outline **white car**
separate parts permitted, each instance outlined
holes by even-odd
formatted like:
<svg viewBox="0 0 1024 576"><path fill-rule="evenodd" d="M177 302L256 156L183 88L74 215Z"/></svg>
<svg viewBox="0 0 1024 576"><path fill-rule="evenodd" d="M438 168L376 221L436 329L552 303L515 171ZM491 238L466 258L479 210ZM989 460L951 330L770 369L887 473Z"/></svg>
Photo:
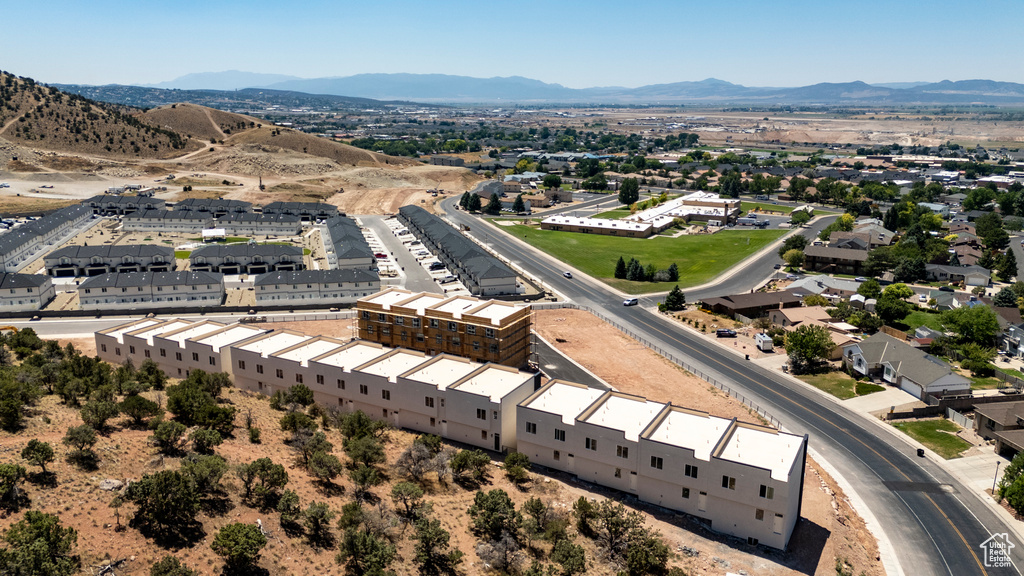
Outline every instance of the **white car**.
<svg viewBox="0 0 1024 576"><path fill-rule="evenodd" d="M4 182L5 183L0 183L0 188L9 188L10 186L8 183ZM1024 241L1021 242L1024 243Z"/></svg>
<svg viewBox="0 0 1024 576"><path fill-rule="evenodd" d="M920 294L919 297L919 302L927 302L928 299L926 294Z"/></svg>
<svg viewBox="0 0 1024 576"><path fill-rule="evenodd" d="M631 306L638 305L639 302L637 298L631 298L623 301L623 305L626 306Z"/></svg>

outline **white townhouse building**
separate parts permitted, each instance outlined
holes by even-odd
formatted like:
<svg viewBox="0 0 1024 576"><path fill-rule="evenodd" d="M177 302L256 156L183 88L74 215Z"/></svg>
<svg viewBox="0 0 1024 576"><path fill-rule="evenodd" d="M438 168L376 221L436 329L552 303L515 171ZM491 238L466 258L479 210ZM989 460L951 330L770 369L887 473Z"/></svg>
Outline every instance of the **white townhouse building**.
<svg viewBox="0 0 1024 576"><path fill-rule="evenodd" d="M368 269L352 269L284 271L271 272L257 276L254 284L256 303L279 304L307 304L313 302L325 304L351 304L362 298L380 292L380 279L377 273Z"/></svg>
<svg viewBox="0 0 1024 576"><path fill-rule="evenodd" d="M214 220L213 215L207 212L175 210L153 209L155 210L143 210L126 215L122 219L122 231L197 233L209 228L213 228Z"/></svg>
<svg viewBox="0 0 1024 576"><path fill-rule="evenodd" d="M0 272L0 312L23 312L39 310L55 297L55 289L49 276L41 275Z"/></svg>
<svg viewBox="0 0 1024 576"><path fill-rule="evenodd" d="M128 310L173 307L190 307L199 308L219 306L223 303L225 292L223 274L207 272L181 271L170 272L108 273L91 277L77 286L81 310Z"/></svg>

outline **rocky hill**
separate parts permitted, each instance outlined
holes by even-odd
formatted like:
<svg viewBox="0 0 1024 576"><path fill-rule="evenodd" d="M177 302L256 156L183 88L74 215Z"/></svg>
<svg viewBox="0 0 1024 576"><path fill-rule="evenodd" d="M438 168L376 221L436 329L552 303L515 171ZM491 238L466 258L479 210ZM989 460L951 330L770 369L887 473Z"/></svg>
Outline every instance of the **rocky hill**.
<svg viewBox="0 0 1024 576"><path fill-rule="evenodd" d="M124 158L164 158L178 156L201 147L202 143L189 141L186 137L174 131L156 127L139 118L135 109L92 101L77 95L66 94L55 88L40 85L30 78L19 77L0 71L0 137L14 143L42 150Z"/></svg>

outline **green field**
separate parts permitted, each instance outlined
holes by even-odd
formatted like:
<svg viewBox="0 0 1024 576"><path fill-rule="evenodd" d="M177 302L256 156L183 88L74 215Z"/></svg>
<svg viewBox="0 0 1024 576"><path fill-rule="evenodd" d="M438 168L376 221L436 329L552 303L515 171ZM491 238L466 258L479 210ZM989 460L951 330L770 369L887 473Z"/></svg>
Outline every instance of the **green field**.
<svg viewBox="0 0 1024 576"><path fill-rule="evenodd" d="M858 382L844 372L838 371L822 374L797 376L800 380L836 397L843 400L884 390L886 388L867 382Z"/></svg>
<svg viewBox="0 0 1024 576"><path fill-rule="evenodd" d="M959 429L957 425L945 419L933 419L908 422L895 423L894 426L946 459L958 458L961 453L970 448L971 444L955 435Z"/></svg>
<svg viewBox="0 0 1024 576"><path fill-rule="evenodd" d="M175 258L178 259L188 259L191 253L191 251L175 251Z"/></svg>
<svg viewBox="0 0 1024 576"><path fill-rule="evenodd" d="M941 331L942 327L940 321L940 314L930 312L922 310L915 310L903 319L901 323L908 327L908 331L912 331L923 325L933 329Z"/></svg>
<svg viewBox="0 0 1024 576"><path fill-rule="evenodd" d="M741 204L741 210L745 213L757 208L763 211L775 212L789 214L795 209L789 206L775 205L763 202L749 202L743 201Z"/></svg>
<svg viewBox="0 0 1024 576"><path fill-rule="evenodd" d="M646 239L544 230L538 226L516 225L496 227L567 263L585 273L600 279L612 286L630 294L638 294L670 290L676 283L633 282L614 278L614 268L620 256L627 260L637 258L643 265L654 264L660 269L667 269L673 262L678 266L680 274L679 287L697 286L710 281L750 255L759 251L786 233L784 230L725 230L714 234L686 236L671 238L656 236Z"/></svg>

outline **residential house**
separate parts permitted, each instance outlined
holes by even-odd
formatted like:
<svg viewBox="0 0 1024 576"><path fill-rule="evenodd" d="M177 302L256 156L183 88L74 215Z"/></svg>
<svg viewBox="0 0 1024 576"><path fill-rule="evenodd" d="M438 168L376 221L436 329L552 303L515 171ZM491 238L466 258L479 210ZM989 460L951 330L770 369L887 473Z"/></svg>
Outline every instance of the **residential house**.
<svg viewBox="0 0 1024 576"><path fill-rule="evenodd" d="M720 297L704 298L701 306L716 314L723 314L733 318L740 316L753 319L765 316L773 309L802 307L804 294L797 293L791 290L772 292L757 292Z"/></svg>
<svg viewBox="0 0 1024 576"><path fill-rule="evenodd" d="M811 245L807 247L804 252L805 257L804 266L805 270L835 274L847 274L858 275L862 273L864 264L868 257L868 251L864 250Z"/></svg>
<svg viewBox="0 0 1024 576"><path fill-rule="evenodd" d="M122 217L122 231L196 233L200 233L205 229L212 228L214 221L213 215L208 212L204 212L185 210L141 210Z"/></svg>
<svg viewBox="0 0 1024 576"><path fill-rule="evenodd" d="M846 299L856 294L860 286L860 282L853 280L838 278L826 275L814 275L801 278L791 283L787 289L796 293L821 295L831 299L839 298Z"/></svg>
<svg viewBox="0 0 1024 576"><path fill-rule="evenodd" d="M376 268L376 260L373 252L356 222L350 218L343 216L326 219L320 228L322 241L328 258L328 262L331 269L346 269L353 268L372 269Z"/></svg>
<svg viewBox="0 0 1024 576"><path fill-rule="evenodd" d="M843 351L845 364L853 371L862 375L877 377L923 400L928 396L944 396L971 393L971 380L953 372L949 365L935 357L906 343L884 333L878 333L858 343L854 343L844 347Z"/></svg>
<svg viewBox="0 0 1024 576"><path fill-rule="evenodd" d="M337 217L341 215L337 207L331 204L316 202L270 202L262 208L262 213L270 215L281 214L298 217L304 222L313 221Z"/></svg>
<svg viewBox="0 0 1024 576"><path fill-rule="evenodd" d="M166 272L173 271L175 264L174 248L157 245L110 245L104 244L96 246L65 246L45 256L44 265L48 275L58 277L94 276L111 272Z"/></svg>
<svg viewBox="0 0 1024 576"><path fill-rule="evenodd" d="M298 216L281 213L274 214L239 212L232 212L216 218L214 222L214 227L223 229L226 235L249 236L296 236L302 232L302 219Z"/></svg>
<svg viewBox="0 0 1024 576"><path fill-rule="evenodd" d="M109 273L91 277L77 286L81 310L130 310L156 308L185 307L204 308L220 306L223 302L225 294L223 275L209 272L188 271L184 272L161 272Z"/></svg>
<svg viewBox="0 0 1024 576"><path fill-rule="evenodd" d="M0 312L25 312L39 310L55 297L55 290L50 277L46 275L24 274L0 272Z"/></svg>
<svg viewBox="0 0 1024 576"><path fill-rule="evenodd" d="M92 210L83 204L76 204L52 212L34 221L29 222L0 234L0 272L17 272L23 265L32 260L41 252L54 245L58 244L70 235L78 231L83 223L93 218Z"/></svg>
<svg viewBox="0 0 1024 576"><path fill-rule="evenodd" d="M199 198L190 198L176 202L173 207L174 210L183 211L194 211L204 213L210 213L216 218L232 213L252 212L252 204L248 202L238 200L234 200Z"/></svg>
<svg viewBox="0 0 1024 576"><path fill-rule="evenodd" d="M85 200L82 204L91 208L94 214L111 215L124 215L147 210L163 210L166 201L154 197L109 195L98 195Z"/></svg>
<svg viewBox="0 0 1024 576"><path fill-rule="evenodd" d="M977 266L955 266L932 264L926 264L926 278L931 281L947 282L952 283L963 283L967 286L988 286L990 282L990 270Z"/></svg>
<svg viewBox="0 0 1024 576"><path fill-rule="evenodd" d="M1024 448L1024 400L1014 402L997 402L975 405L974 431L986 440L995 440L995 453L1001 455L1012 458Z"/></svg>
<svg viewBox="0 0 1024 576"><path fill-rule="evenodd" d="M263 274L274 271L292 271L304 269L303 250L300 246L289 246L274 244L260 244L247 243L222 245L215 244L205 245L193 250L189 256L191 271L218 272L222 274Z"/></svg>
<svg viewBox="0 0 1024 576"><path fill-rule="evenodd" d="M360 269L276 271L262 274L256 277L254 284L256 303L281 305L318 303L326 305L345 304L352 304L358 299L380 291L380 277L375 271Z"/></svg>

